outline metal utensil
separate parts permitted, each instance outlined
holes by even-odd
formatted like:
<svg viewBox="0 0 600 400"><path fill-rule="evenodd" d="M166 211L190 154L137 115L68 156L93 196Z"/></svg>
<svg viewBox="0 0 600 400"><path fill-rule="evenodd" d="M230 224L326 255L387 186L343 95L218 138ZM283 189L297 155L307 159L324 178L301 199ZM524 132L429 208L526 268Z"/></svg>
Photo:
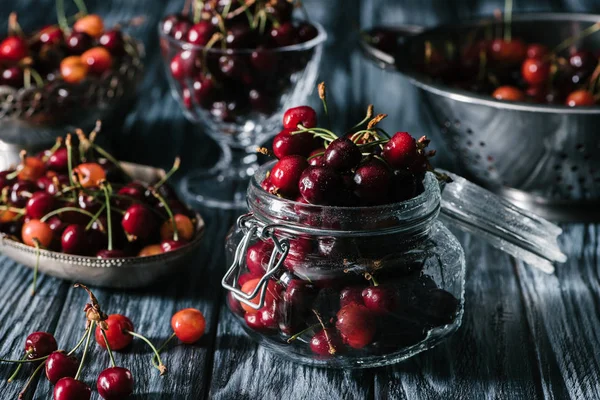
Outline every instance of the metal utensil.
<svg viewBox="0 0 600 400"><path fill-rule="evenodd" d="M463 23L445 25L430 29L408 26L390 28L397 33L399 47L395 54L389 54L375 48L366 40L362 40L361 47L364 55L373 60L382 68L401 72L414 84L422 89L445 138L458 157L463 174L489 189L506 197L519 206L530 210L546 218L561 221L600 221L600 134L596 131L600 125L600 107L571 108L566 106L497 101L489 96L450 87L434 81L419 71L418 62L423 59L425 42L443 46L450 41L457 40L475 32L483 33L487 29L495 30L500 22L490 18ZM548 13L513 15L512 35L528 42L542 43L551 48L600 21L600 15ZM600 48L600 33L582 39L578 46L592 50Z"/></svg>
<svg viewBox="0 0 600 400"><path fill-rule="evenodd" d="M101 259L93 257L72 255L46 250L39 250L39 272L60 278L95 286L118 288L133 288L145 286L175 272L186 265L198 248L202 240L205 228L205 224L200 214L195 213L195 236L187 245L171 252L145 257L133 257L110 259ZM3 233L0 237L0 252L6 256L30 268L35 267L38 250L12 239ZM120 163L123 167L134 179L146 182L153 182L165 174L164 170L131 163Z"/></svg>

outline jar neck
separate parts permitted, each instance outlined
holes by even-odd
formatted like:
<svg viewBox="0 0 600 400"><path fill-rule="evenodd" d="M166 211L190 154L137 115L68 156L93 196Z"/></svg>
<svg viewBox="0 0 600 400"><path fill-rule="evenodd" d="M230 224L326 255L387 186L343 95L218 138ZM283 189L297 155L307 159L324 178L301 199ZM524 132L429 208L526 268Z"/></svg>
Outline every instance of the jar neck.
<svg viewBox="0 0 600 400"><path fill-rule="evenodd" d="M423 183L424 189L422 193L414 198L403 202L371 207L342 207L320 206L300 203L278 197L263 190L259 185L275 162L271 162L262 166L257 172L251 181L248 189L248 203L250 211L260 223L267 225L277 225L277 230L294 234L299 234L325 236L365 236L395 234L400 234L408 236L417 236L426 235L438 215L440 208L440 189L438 181L433 174L427 173Z"/></svg>

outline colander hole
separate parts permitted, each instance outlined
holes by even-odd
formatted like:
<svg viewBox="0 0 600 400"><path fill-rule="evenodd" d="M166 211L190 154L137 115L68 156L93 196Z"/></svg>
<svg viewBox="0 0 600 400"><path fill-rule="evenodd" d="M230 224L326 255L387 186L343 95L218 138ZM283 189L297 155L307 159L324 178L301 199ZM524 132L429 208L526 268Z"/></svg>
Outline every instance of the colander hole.
<svg viewBox="0 0 600 400"><path fill-rule="evenodd" d="M494 162L494 157L490 155L489 156L488 154L487 159L489 162Z"/></svg>
<svg viewBox="0 0 600 400"><path fill-rule="evenodd" d="M563 179L561 178L563 177L557 176L555 179L555 180L557 183L561 183Z"/></svg>
<svg viewBox="0 0 600 400"><path fill-rule="evenodd" d="M571 167L571 171L576 172L578 170L578 166L574 165Z"/></svg>
<svg viewBox="0 0 600 400"><path fill-rule="evenodd" d="M582 151L584 150L584 145L580 143L579 143L577 144L576 144L575 148L577 149L575 150Z"/></svg>
<svg viewBox="0 0 600 400"><path fill-rule="evenodd" d="M560 164L556 164L554 167L554 170L557 171L561 170L562 166Z"/></svg>
<svg viewBox="0 0 600 400"><path fill-rule="evenodd" d="M446 127L442 127L441 129L441 133L443 134L447 134L448 130Z"/></svg>
<svg viewBox="0 0 600 400"><path fill-rule="evenodd" d="M451 126L451 121L447 119L447 120L444 121L444 125L447 129L448 128Z"/></svg>
<svg viewBox="0 0 600 400"><path fill-rule="evenodd" d="M482 141L479 143L481 147L485 147L485 142Z"/></svg>
<svg viewBox="0 0 600 400"><path fill-rule="evenodd" d="M466 142L466 145L469 147L471 147L473 144L470 140Z"/></svg>
<svg viewBox="0 0 600 400"><path fill-rule="evenodd" d="M574 189L573 185L568 185L567 188L568 191L572 191Z"/></svg>
<svg viewBox="0 0 600 400"><path fill-rule="evenodd" d="M559 157L564 160L565 160L569 157L568 156L567 154L563 152L564 153L559 153Z"/></svg>
<svg viewBox="0 0 600 400"><path fill-rule="evenodd" d="M496 169L492 166L490 166L486 169L491 172L495 170Z"/></svg>
<svg viewBox="0 0 600 400"><path fill-rule="evenodd" d="M591 155L589 153L585 153L587 154L584 154L583 159L587 161L591 159Z"/></svg>
<svg viewBox="0 0 600 400"><path fill-rule="evenodd" d="M481 155L480 154L476 154L475 157L476 160L481 160Z"/></svg>
<svg viewBox="0 0 600 400"><path fill-rule="evenodd" d="M454 122L454 126L457 128L459 128L461 124L459 120L455 120Z"/></svg>
<svg viewBox="0 0 600 400"><path fill-rule="evenodd" d="M600 182L600 177L597 177L593 180L596 182Z"/></svg>
<svg viewBox="0 0 600 400"><path fill-rule="evenodd" d="M474 134L473 133L472 129L468 128L467 130L466 128L466 133L470 135Z"/></svg>
<svg viewBox="0 0 600 400"><path fill-rule="evenodd" d="M584 178L586 177L581 176L578 178L578 182L580 183L584 183L586 179Z"/></svg>

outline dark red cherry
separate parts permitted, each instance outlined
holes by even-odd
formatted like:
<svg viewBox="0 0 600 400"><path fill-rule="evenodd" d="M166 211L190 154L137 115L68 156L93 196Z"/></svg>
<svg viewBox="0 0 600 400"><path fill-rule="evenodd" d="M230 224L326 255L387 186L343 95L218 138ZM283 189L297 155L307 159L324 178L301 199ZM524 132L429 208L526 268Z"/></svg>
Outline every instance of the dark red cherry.
<svg viewBox="0 0 600 400"><path fill-rule="evenodd" d="M106 369L99 374L97 381L97 389L100 396L107 400L119 400L128 398L133 393L134 385L134 380L132 374L128 369L121 367L112 367Z"/></svg>
<svg viewBox="0 0 600 400"><path fill-rule="evenodd" d="M297 155L305 157L309 156L315 146L315 143L311 134L307 132L292 134L298 128L292 128L288 129L285 129L275 136L273 140L273 151L276 157L281 159L283 157L291 155Z"/></svg>
<svg viewBox="0 0 600 400"><path fill-rule="evenodd" d="M192 87L191 94L196 103L203 107L207 106L214 100L215 88L215 84L212 78L203 76L200 76L193 81Z"/></svg>
<svg viewBox="0 0 600 400"><path fill-rule="evenodd" d="M398 302L399 300L397 291L394 288L380 285L381 286L373 286L365 288L362 292L363 302L366 307L376 313L381 314L392 312L398 308Z"/></svg>
<svg viewBox="0 0 600 400"><path fill-rule="evenodd" d="M15 171L13 170L8 170L4 171L0 171L0 189L5 189L3 188L13 184L15 180L14 178L9 179L7 176Z"/></svg>
<svg viewBox="0 0 600 400"><path fill-rule="evenodd" d="M363 305L354 304L350 304L341 308L337 315L336 327L345 343L354 348L360 349L371 343L376 333L376 326L372 311Z"/></svg>
<svg viewBox="0 0 600 400"><path fill-rule="evenodd" d="M272 96L268 93L260 89L251 89L248 94L249 102L252 109L257 112L265 114L270 114L274 111L275 105Z"/></svg>
<svg viewBox="0 0 600 400"><path fill-rule="evenodd" d="M143 239L151 235L156 230L156 219L154 213L146 206L138 203L130 206L126 211L123 217L121 224L126 233L132 236Z"/></svg>
<svg viewBox="0 0 600 400"><path fill-rule="evenodd" d="M57 45L61 43L64 38L63 33L59 26L53 25L43 28L39 33L39 42L43 44L52 45Z"/></svg>
<svg viewBox="0 0 600 400"><path fill-rule="evenodd" d="M233 49L248 48L252 47L253 41L253 34L248 25L246 24L236 24L226 31L225 40L227 44L227 47Z"/></svg>
<svg viewBox="0 0 600 400"><path fill-rule="evenodd" d="M245 65L241 57L234 55L224 55L219 58L219 71L227 77L234 79L241 78L245 71Z"/></svg>
<svg viewBox="0 0 600 400"><path fill-rule="evenodd" d="M247 281L251 280L262 277L262 276L264 273L264 271L260 273L262 274L256 275L249 272L240 275L238 279L238 284L241 288Z"/></svg>
<svg viewBox="0 0 600 400"><path fill-rule="evenodd" d="M533 85L540 85L548 81L550 74L550 64L549 62L539 58L528 58L523 62L521 70L521 74L523 78L528 84Z"/></svg>
<svg viewBox="0 0 600 400"><path fill-rule="evenodd" d="M299 187L300 193L306 201L311 204L328 205L334 204L337 200L339 194L343 187L343 182L341 176L331 169L324 167L316 167L310 166L304 170L300 178Z"/></svg>
<svg viewBox="0 0 600 400"><path fill-rule="evenodd" d="M70 54L81 54L92 47L93 43L93 38L86 33L76 31L72 31L65 39L65 44Z"/></svg>
<svg viewBox="0 0 600 400"><path fill-rule="evenodd" d="M526 54L528 59L529 58L540 59L544 57L549 53L549 49L544 45L540 44L537 44L533 43L535 44L530 44L527 48Z"/></svg>
<svg viewBox="0 0 600 400"><path fill-rule="evenodd" d="M280 315L279 314L279 305L277 301L274 301L269 304L265 305L263 308L259 309L257 313L259 318L260 323L265 329L274 330L278 328Z"/></svg>
<svg viewBox="0 0 600 400"><path fill-rule="evenodd" d="M296 30L294 26L291 22L286 22L276 27L271 28L270 34L271 40L275 43L277 47L289 46L295 43L296 39Z"/></svg>
<svg viewBox="0 0 600 400"><path fill-rule="evenodd" d="M312 151L311 152L308 157L308 161L310 166L324 166L324 152L326 150L322 147L316 149Z"/></svg>
<svg viewBox="0 0 600 400"><path fill-rule="evenodd" d="M570 93L567 98L565 102L567 106L572 107L587 106L591 106L596 103L595 99L592 93L586 90L580 89L582 90L577 90Z"/></svg>
<svg viewBox="0 0 600 400"><path fill-rule="evenodd" d="M131 199L132 200L120 198L115 199L115 203L118 207L122 207L126 208L133 204L134 200L141 201L144 199L144 191L145 189L134 186L125 186L120 189L117 193L119 196L123 196Z"/></svg>
<svg viewBox="0 0 600 400"><path fill-rule="evenodd" d="M56 150L53 154L51 154L46 162L46 165L48 169L58 172L66 172L68 168L68 152L66 148L62 147Z"/></svg>
<svg viewBox="0 0 600 400"><path fill-rule="evenodd" d="M121 350L128 346L133 341L133 336L125 331L134 331L134 326L130 319L123 315L119 314L111 314L106 321L108 327L105 331L106 337L110 346L113 351ZM98 325L95 331L95 339L99 346L106 349L106 343L100 327Z"/></svg>
<svg viewBox="0 0 600 400"><path fill-rule="evenodd" d="M173 31L176 24L182 20L186 19L188 18L180 14L172 14L167 16L161 21L161 26L160 24L161 29L164 34L172 36Z"/></svg>
<svg viewBox="0 0 600 400"><path fill-rule="evenodd" d="M576 71L580 71L584 73L584 77L588 76L593 72L596 67L598 63L598 59L591 52L587 51L577 51L572 54L569 58L569 63Z"/></svg>
<svg viewBox="0 0 600 400"><path fill-rule="evenodd" d="M246 265L249 272L253 275L258 276L262 276L265 272L274 247L272 243L264 241L259 241L248 247L246 255Z"/></svg>
<svg viewBox="0 0 600 400"><path fill-rule="evenodd" d="M246 312L244 316L244 319L247 325L252 329L256 331L264 331L265 329L259 316L258 312Z"/></svg>
<svg viewBox="0 0 600 400"><path fill-rule="evenodd" d="M41 332L34 332L27 336L25 344L25 350L28 354L27 359L35 359L47 356L53 352L57 350L57 343L53 335L49 333L39 331Z"/></svg>
<svg viewBox="0 0 600 400"><path fill-rule="evenodd" d="M118 29L112 29L114 30L105 31L100 37L98 41L100 45L110 52L112 55L119 56L123 55L125 51L124 42L122 32Z"/></svg>
<svg viewBox="0 0 600 400"><path fill-rule="evenodd" d="M86 192L82 192L78 195L77 199L79 207L80 208L92 214L96 214L100 209L102 205L100 201L96 199L93 195L85 193Z"/></svg>
<svg viewBox="0 0 600 400"><path fill-rule="evenodd" d="M54 195L60 192L64 186L68 186L69 184L69 179L67 175L61 175L63 174L56 176L51 178L51 183L48 184L45 189L46 192L51 195Z"/></svg>
<svg viewBox="0 0 600 400"><path fill-rule="evenodd" d="M52 231L54 237L61 237L68 224L64 223L58 216L51 216L46 222Z"/></svg>
<svg viewBox="0 0 600 400"><path fill-rule="evenodd" d="M324 164L328 167L332 168L338 171L348 171L356 166L360 163L362 156L361 152L357 145L348 138L342 137L331 142L325 151L324 156Z"/></svg>
<svg viewBox="0 0 600 400"><path fill-rule="evenodd" d="M392 182L390 194L392 200L396 202L404 201L412 198L417 195L417 183L415 177L412 173L407 170L395 170L392 177Z"/></svg>
<svg viewBox="0 0 600 400"><path fill-rule="evenodd" d="M294 279L289 281L285 290L281 307L279 326L282 332L288 335L292 335L299 330L306 319L308 313L310 313L310 308L317 294L317 288L313 285L305 281L298 279Z"/></svg>
<svg viewBox="0 0 600 400"><path fill-rule="evenodd" d="M277 56L274 52L262 48L258 48L258 49L252 52L250 58L250 65L258 71L263 73L267 73L273 71L277 66Z"/></svg>
<svg viewBox="0 0 600 400"><path fill-rule="evenodd" d="M509 65L517 65L523 62L527 54L527 47L524 42L519 39L513 39L509 41L506 41L502 39L496 39L491 42L489 52L491 59L502 64Z"/></svg>
<svg viewBox="0 0 600 400"><path fill-rule="evenodd" d="M304 157L296 155L290 155L281 158L271 170L270 178L271 182L279 191L283 195L293 197L298 194L298 184L303 171L308 167L308 163Z"/></svg>
<svg viewBox="0 0 600 400"><path fill-rule="evenodd" d="M208 21L200 21L191 27L188 32L187 37L187 41L192 44L200 46L205 46L209 41L216 31L216 27Z"/></svg>
<svg viewBox="0 0 600 400"><path fill-rule="evenodd" d="M79 361L77 358L68 355L62 351L56 351L49 355L49 356L45 363L45 371L47 379L53 384L56 384L61 378L68 377L75 377L79 365Z"/></svg>
<svg viewBox="0 0 600 400"><path fill-rule="evenodd" d="M34 192L27 202L26 209L26 215L33 219L40 219L54 208L54 197L50 195L45 192Z"/></svg>
<svg viewBox="0 0 600 400"><path fill-rule="evenodd" d="M181 239L177 241L173 240L168 240L161 242L161 247L163 251L163 253L168 253L166 252L174 251L184 246L188 243L184 240Z"/></svg>
<svg viewBox="0 0 600 400"><path fill-rule="evenodd" d="M362 205L369 205L384 204L389 202L389 190L392 179L392 174L388 167L382 162L376 159L372 159L361 165L356 169L354 176L354 192L358 197Z"/></svg>
<svg viewBox="0 0 600 400"><path fill-rule="evenodd" d="M70 377L66 377L60 379L56 384L54 388L53 395L53 400L89 400L91 396L91 389L83 382Z"/></svg>
<svg viewBox="0 0 600 400"><path fill-rule="evenodd" d="M299 124L306 128L312 128L317 126L317 115L314 109L308 106L298 106L300 107L289 108L284 114L283 118L283 122L284 128L288 129L297 130Z"/></svg>
<svg viewBox="0 0 600 400"><path fill-rule="evenodd" d="M187 19L181 19L174 24L171 33L171 35L174 39L179 40L185 40L187 37L188 33L192 26L192 22Z"/></svg>
<svg viewBox="0 0 600 400"><path fill-rule="evenodd" d="M63 253L69 254L82 255L86 253L87 249L88 242L86 233L85 228L81 225L77 225L73 224L66 227L61 237L61 248Z"/></svg>
<svg viewBox="0 0 600 400"><path fill-rule="evenodd" d="M311 40L318 36L318 31L315 26L309 23L302 22L297 29L297 35L299 43L303 43Z"/></svg>
<svg viewBox="0 0 600 400"><path fill-rule="evenodd" d="M116 249L111 250L105 249L101 250L96 253L97 258L106 259L123 258L128 257L128 253L122 250Z"/></svg>
<svg viewBox="0 0 600 400"><path fill-rule="evenodd" d="M200 60L197 56L197 52L190 50L184 50L174 56L170 63L170 70L172 75L176 80L181 81L187 78L191 78L198 72L200 65Z"/></svg>
<svg viewBox="0 0 600 400"><path fill-rule="evenodd" d="M34 182L28 181L16 181L12 186L10 190L9 202L15 207L20 208L24 208L29 198L29 194L31 194L37 191L37 187Z"/></svg>
<svg viewBox="0 0 600 400"><path fill-rule="evenodd" d="M24 58L28 55L29 51L27 41L23 38L19 36L9 36L0 43L0 62L7 63L16 63Z"/></svg>
<svg viewBox="0 0 600 400"><path fill-rule="evenodd" d="M339 335L335 330L330 328L326 328L319 331L311 338L310 343L310 347L312 352L318 355L323 356L331 356L335 354L340 353L343 349L343 343Z"/></svg>
<svg viewBox="0 0 600 400"><path fill-rule="evenodd" d="M288 240L290 248L287 256L284 262L284 266L290 271L295 271L307 263L307 259L308 255L312 253L313 243L310 239L303 237Z"/></svg>
<svg viewBox="0 0 600 400"><path fill-rule="evenodd" d="M382 156L393 169L406 168L412 165L417 155L417 144L415 139L407 132L397 132L385 145L382 152Z"/></svg>
<svg viewBox="0 0 600 400"><path fill-rule="evenodd" d="M340 309L350 304L356 304L360 305L364 304L362 295L363 289L362 287L346 287L340 291Z"/></svg>
<svg viewBox="0 0 600 400"><path fill-rule="evenodd" d="M23 70L18 66L9 66L2 70L0 78L0 85L5 85L10 86L16 88L22 87L24 82L23 79Z"/></svg>

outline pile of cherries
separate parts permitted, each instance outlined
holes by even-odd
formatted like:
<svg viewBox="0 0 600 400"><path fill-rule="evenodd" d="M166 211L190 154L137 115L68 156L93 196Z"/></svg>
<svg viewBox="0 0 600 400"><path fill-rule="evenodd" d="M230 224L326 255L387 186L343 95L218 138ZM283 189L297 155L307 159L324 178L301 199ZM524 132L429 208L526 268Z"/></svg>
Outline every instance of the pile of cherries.
<svg viewBox="0 0 600 400"><path fill-rule="evenodd" d="M204 335L206 322L202 313L198 310L190 308L181 310L172 316L171 323L174 332L158 350L146 337L134 331L134 326L130 319L121 314L108 315L103 312L96 298L88 288L77 283L74 287L82 287L89 293L90 301L84 309L86 320L85 332L72 351L59 350L57 342L53 335L47 332L34 332L27 336L24 348L25 354L21 360L0 359L0 362L18 364L17 368L9 379L11 383L17 376L24 364L32 364L36 366L19 397L23 396L36 377L43 369L48 380L54 387L53 400L89 400L91 396L91 388L80 379L83 365L87 359L90 341L93 333L99 347L108 350L111 365L100 373L97 379L97 391L102 398L109 400L127 399L134 392L134 379L130 370L116 365L112 352L126 350L135 337L147 343L153 351L152 363L163 376L167 371L158 353L175 337L185 344L195 343ZM83 351L80 359L73 356L83 344Z"/></svg>
<svg viewBox="0 0 600 400"><path fill-rule="evenodd" d="M180 202L173 190L165 183L179 166L178 158L172 170L160 180L149 185L132 179L114 158L94 141L98 127L87 137L81 130L77 130L79 145L74 148L69 134L64 142L59 138L53 148L31 156L22 151L22 163L15 168L0 172L0 231L30 246L76 255L95 256L100 258L141 257L172 251L186 245L195 236L194 214Z"/></svg>
<svg viewBox="0 0 600 400"><path fill-rule="evenodd" d="M448 46L447 42L436 45L430 42L425 42L423 60L416 66L427 75L448 85L477 93L488 94L498 100L509 101L531 102L541 104L563 104L571 107L594 106L598 99L598 81L600 77L599 58L597 53L571 46L567 55L562 54L566 48L562 43L552 49L540 43L528 43L519 38L498 38L491 40L472 40L463 45ZM376 47L385 52L394 53L397 49L397 38L394 32L383 29L375 29L370 34L368 40ZM591 30L582 32L579 36L567 39L564 43L570 43L583 36L594 32L598 29L593 25Z"/></svg>
<svg viewBox="0 0 600 400"><path fill-rule="evenodd" d="M275 275L268 281L264 306L257 310L229 294L228 303L233 312L242 317L249 328L268 336L279 343L295 345L295 351L320 357L359 354L391 354L425 340L430 329L453 323L460 309L459 301L450 293L438 287L432 278L423 273L425 260L411 260L399 246L407 240L404 236L392 233L381 236L350 238L312 235L288 236L289 251L283 262L285 272L281 275ZM329 130L317 127L317 115L311 107L303 106L287 110L284 116L284 130L273 140L273 152L279 159L261 185L269 193L294 201L301 221L303 204L336 206L330 214L327 206L311 214L319 219L306 218L303 222L312 227L339 228L335 218L341 207L359 206L362 213L368 213L371 207L410 199L423 191L423 176L431 167L427 158L434 154L426 149L428 141L424 138L417 140L404 131L390 137L377 125L386 115L374 115L371 105L364 120L339 137ZM237 284L245 294L252 294L267 270L275 246L271 238L256 241L248 247L242 272L237 278ZM324 87L320 86L321 99L325 100ZM259 305L259 295L250 302ZM331 219L324 225L323 218ZM369 264L374 268L362 268Z"/></svg>
<svg viewBox="0 0 600 400"><path fill-rule="evenodd" d="M276 111L281 97L291 86L294 73L303 70L312 56L312 50L277 53L277 49L309 41L319 35L316 27L308 22L293 22L292 15L295 5L293 0L267 0L247 1L225 0L209 0L202 2L195 2L194 17L190 18L187 8L181 14L165 16L161 26L162 32L171 39L162 39L161 46L171 74L180 89L180 95L186 108L193 109L200 107L209 111L216 120L226 122L235 122L237 117L253 115L269 115Z"/></svg>
<svg viewBox="0 0 600 400"><path fill-rule="evenodd" d="M47 26L37 31L25 35L17 23L16 15L12 14L9 20L9 36L0 42L0 85L6 85L16 88L29 87L34 85L46 88L49 93L54 93L61 89L65 91L74 84L78 84L89 77L100 77L108 71L113 70L121 64L123 58L128 57L127 48L122 32L118 26L111 29L106 29L102 18L97 15L80 12L74 22L72 28L68 26L65 16L59 16L59 24Z"/></svg>

